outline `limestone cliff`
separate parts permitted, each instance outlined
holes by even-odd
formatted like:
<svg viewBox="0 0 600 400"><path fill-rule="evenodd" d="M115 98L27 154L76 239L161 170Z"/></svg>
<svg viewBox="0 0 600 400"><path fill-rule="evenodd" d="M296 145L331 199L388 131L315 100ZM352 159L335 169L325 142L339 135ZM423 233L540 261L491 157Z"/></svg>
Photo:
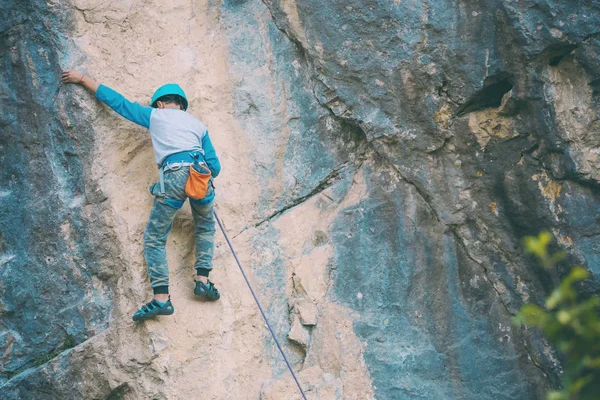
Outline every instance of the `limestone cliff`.
<svg viewBox="0 0 600 400"><path fill-rule="evenodd" d="M141 239L152 199L146 188L157 179L150 139L145 130L125 121L79 87L59 85L60 70L76 68L146 105L154 89L165 82L180 82L191 100L189 111L207 125L224 169L217 182L216 207L310 399L542 399L546 390L560 384L560 362L538 333L513 327L510 319L524 302L541 302L550 288L550 280L521 249L520 237L546 229L553 231L559 248L569 253L564 265L581 264L600 277L600 66L600 1L596 0L328 0L137 0L8 0L0 3L0 160L3 164L0 198L0 399L295 399L299 397L219 232L213 277L224 296L215 304L197 303L192 296L193 247L191 215L186 205L177 217L168 247L175 315L135 325L129 317L149 296ZM585 290L598 292L598 284L590 281Z"/></svg>

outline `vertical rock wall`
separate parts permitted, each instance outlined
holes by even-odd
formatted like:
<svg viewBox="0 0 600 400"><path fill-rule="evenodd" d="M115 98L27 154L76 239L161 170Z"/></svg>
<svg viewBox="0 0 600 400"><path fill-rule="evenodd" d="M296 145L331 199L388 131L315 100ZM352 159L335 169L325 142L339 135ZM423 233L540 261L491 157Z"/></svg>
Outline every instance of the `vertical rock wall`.
<svg viewBox="0 0 600 400"><path fill-rule="evenodd" d="M218 233L214 278L224 295L217 304L195 303L192 293L192 221L187 208L178 215L168 247L175 316L134 326L129 316L149 296L140 240L152 200L146 189L157 177L148 133L112 113L77 86L59 87L58 70L76 67L144 105L159 84L179 81L191 99L189 111L206 123L225 169L217 181L217 208L310 399L533 399L559 384L560 367L553 352L535 332L513 328L510 318L524 301L541 301L549 289L549 280L520 249L520 237L550 228L569 258L564 265L579 263L600 275L599 222L598 65L600 4L596 1L361 1L225 0L161 2L76 0L6 4L0 34L2 53L2 145L3 175L0 248L0 387L3 398L244 399L293 399L299 396ZM585 290L597 291L595 280Z"/></svg>
<svg viewBox="0 0 600 400"><path fill-rule="evenodd" d="M121 269L121 248L112 228L112 222L106 196L91 176L91 156L94 150L93 129L75 95L59 91L60 62L65 56L62 51L69 40L65 33L70 23L63 6L34 1L3 3L0 7L1 16L0 35L1 73L0 160L2 164L0 196L0 385L21 372L42 365L63 351L80 344L108 327L115 299L111 290Z"/></svg>

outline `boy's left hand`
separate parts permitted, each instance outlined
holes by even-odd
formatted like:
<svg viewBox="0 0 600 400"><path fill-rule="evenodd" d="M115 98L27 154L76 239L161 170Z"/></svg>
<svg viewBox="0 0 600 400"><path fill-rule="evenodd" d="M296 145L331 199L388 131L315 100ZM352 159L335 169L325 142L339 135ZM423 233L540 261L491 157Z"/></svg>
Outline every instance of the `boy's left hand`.
<svg viewBox="0 0 600 400"><path fill-rule="evenodd" d="M65 84L66 83L81 83L84 76L82 73L75 70L70 70L66 71L63 71L61 75L61 83Z"/></svg>

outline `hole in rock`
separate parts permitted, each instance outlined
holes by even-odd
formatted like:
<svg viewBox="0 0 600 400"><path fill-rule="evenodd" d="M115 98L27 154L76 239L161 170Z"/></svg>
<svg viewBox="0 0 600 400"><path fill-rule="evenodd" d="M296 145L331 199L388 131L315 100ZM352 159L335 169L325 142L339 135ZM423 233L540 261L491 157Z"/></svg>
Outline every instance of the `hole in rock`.
<svg viewBox="0 0 600 400"><path fill-rule="evenodd" d="M577 44L556 44L549 47L542 53L547 57L549 66L557 66L564 57L568 55L577 48Z"/></svg>
<svg viewBox="0 0 600 400"><path fill-rule="evenodd" d="M107 400L121 400L127 398L128 398L131 393L131 388L128 383L123 383L115 388L111 391L106 399Z"/></svg>
<svg viewBox="0 0 600 400"><path fill-rule="evenodd" d="M590 85L592 89L594 95L596 95L600 94L600 78L598 79L596 79L590 82Z"/></svg>
<svg viewBox="0 0 600 400"><path fill-rule="evenodd" d="M471 112L477 111L486 108L495 107L499 107L501 104L503 96L513 88L513 79L507 74L503 73L501 74L487 77L484 81L484 86L478 91L466 102L458 109L457 116L461 116Z"/></svg>

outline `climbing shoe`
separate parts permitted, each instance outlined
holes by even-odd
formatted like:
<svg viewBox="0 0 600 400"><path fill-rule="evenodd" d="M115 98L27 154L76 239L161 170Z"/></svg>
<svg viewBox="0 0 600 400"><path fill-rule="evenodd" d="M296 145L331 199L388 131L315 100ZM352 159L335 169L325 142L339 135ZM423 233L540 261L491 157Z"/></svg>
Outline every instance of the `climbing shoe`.
<svg viewBox="0 0 600 400"><path fill-rule="evenodd" d="M205 300L211 301L215 301L220 298L220 294L212 282L209 280L207 284L200 281L196 281L195 289L194 290L194 294Z"/></svg>
<svg viewBox="0 0 600 400"><path fill-rule="evenodd" d="M146 319L151 318L157 315L170 315L174 313L174 308L169 297L169 299L162 306L154 299L141 307L132 317L133 321L141 321Z"/></svg>

